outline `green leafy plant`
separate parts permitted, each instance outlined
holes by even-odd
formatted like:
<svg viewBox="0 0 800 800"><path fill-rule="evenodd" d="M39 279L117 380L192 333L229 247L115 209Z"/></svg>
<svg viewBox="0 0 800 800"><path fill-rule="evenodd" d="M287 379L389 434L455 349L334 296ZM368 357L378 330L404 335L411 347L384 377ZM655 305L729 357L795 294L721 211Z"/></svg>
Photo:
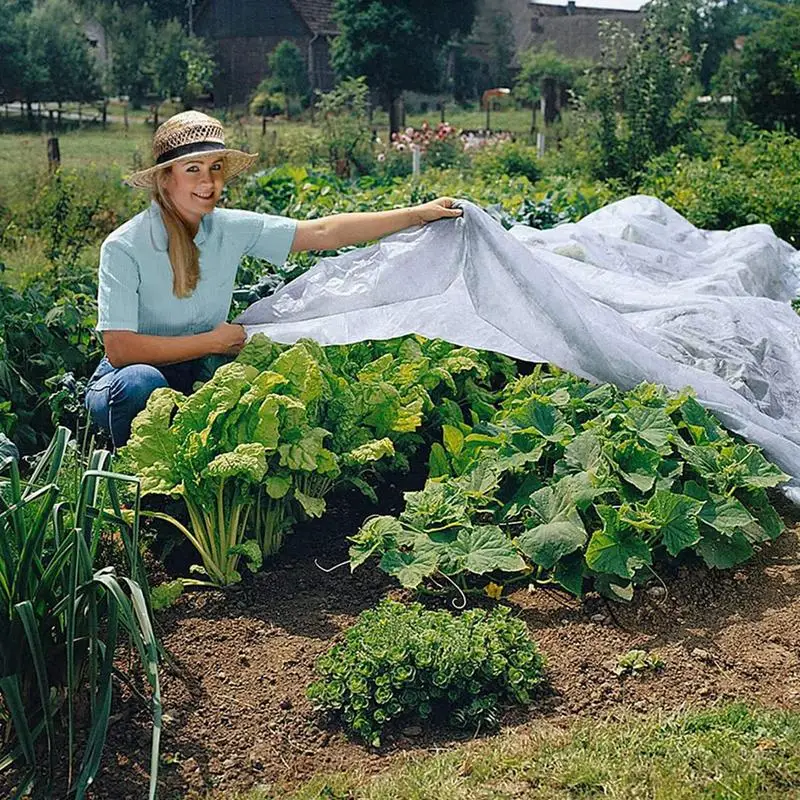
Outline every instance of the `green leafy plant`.
<svg viewBox="0 0 800 800"><path fill-rule="evenodd" d="M202 570L211 581L225 586L241 579L237 566L243 555L253 571L260 566L262 554L271 555L279 549L284 534L297 519L321 516L325 510L325 497L339 480L357 480L370 463L393 454L392 442L384 434L374 439L371 434L378 427L392 428L391 414L399 415L399 407L378 412L373 427L357 425L365 405L353 390L326 365L322 349L310 342L285 349L260 336L243 351L237 362L221 366L210 381L188 397L169 389L156 390L135 422L124 456L142 478L143 494L158 493L180 498L186 503L190 527L159 511L152 514L173 523L193 544L202 558Z"/></svg>
<svg viewBox="0 0 800 800"><path fill-rule="evenodd" d="M653 576L655 560L692 550L713 568L729 568L750 558L758 547L778 537L784 528L765 491L784 482L788 477L765 459L758 448L735 439L686 391L677 395L647 383L625 393L608 384L595 387L567 373L540 367L509 386L500 409L489 422L443 426L442 442L431 446L429 480L422 491L406 493L406 507L400 516L369 519L351 542L351 565L354 569L374 555L380 558L380 567L409 588L420 588L428 578L450 581L463 591L488 581L496 585L517 580L557 585L580 596L586 579L591 578L596 589L615 599L631 599L635 585Z"/></svg>
<svg viewBox="0 0 800 800"><path fill-rule="evenodd" d="M634 675L638 675L650 671L654 671L664 668L664 661L656 654L649 653L643 650L636 649L632 649L618 658L614 671L617 676Z"/></svg>
<svg viewBox="0 0 800 800"><path fill-rule="evenodd" d="M543 678L544 661L523 622L512 618L508 607L498 607L490 612L474 609L456 617L447 611L427 611L419 604L404 605L385 598L375 609L363 612L342 643L336 645L317 661L316 670L322 677L307 689L315 708L338 714L350 731L369 744L379 747L383 728L391 721L442 716L461 727L497 727L501 703L531 704L533 691Z"/></svg>
<svg viewBox="0 0 800 800"><path fill-rule="evenodd" d="M13 456L0 461L0 699L0 720L13 735L4 745L0 770L18 762L25 765L17 796L27 793L41 775L40 755L46 754L45 793L49 793L62 725L65 729L70 785L77 798L83 798L97 773L108 728L118 647L124 638L136 649L152 691L153 731L149 798L155 798L161 719L157 642L152 627L146 578L139 554L138 480L112 472L109 452L96 450L79 470L79 488L74 503L58 488L71 480L64 470L70 431L59 427L47 451L39 459L31 475L24 479ZM96 564L101 540L106 530L116 531L123 541L129 575L118 575L113 568ZM122 482L137 487L129 521L124 520L117 489ZM77 719L88 718L84 752L75 770Z"/></svg>

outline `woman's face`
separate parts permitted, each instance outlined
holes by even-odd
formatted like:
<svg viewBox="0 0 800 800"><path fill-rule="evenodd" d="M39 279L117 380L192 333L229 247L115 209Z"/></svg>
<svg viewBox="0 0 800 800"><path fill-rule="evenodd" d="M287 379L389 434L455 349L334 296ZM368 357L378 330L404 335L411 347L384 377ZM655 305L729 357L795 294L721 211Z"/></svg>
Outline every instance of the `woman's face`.
<svg viewBox="0 0 800 800"><path fill-rule="evenodd" d="M198 225L202 216L212 211L219 200L224 184L224 162L222 157L210 155L176 163L170 169L170 173L164 184L164 188L178 211L185 221L193 225Z"/></svg>

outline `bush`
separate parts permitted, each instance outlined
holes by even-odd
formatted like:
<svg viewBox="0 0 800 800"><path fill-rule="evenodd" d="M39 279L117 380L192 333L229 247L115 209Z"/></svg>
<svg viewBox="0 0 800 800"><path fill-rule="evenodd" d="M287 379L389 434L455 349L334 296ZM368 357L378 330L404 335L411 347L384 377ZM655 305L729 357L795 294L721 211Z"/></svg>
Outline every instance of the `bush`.
<svg viewBox="0 0 800 800"><path fill-rule="evenodd" d="M544 661L522 621L511 618L509 607L498 607L489 613L476 608L456 617L446 611L428 611L417 603L407 606L385 598L374 610L365 610L347 634L345 642L334 646L317 661L317 670L322 677L308 688L308 695L318 710L332 711L341 716L348 729L373 746L379 746L382 729L391 720L414 718L424 719L441 714L460 727L479 726L497 727L498 703L508 701L526 705L531 702L533 689L542 681Z"/></svg>
<svg viewBox="0 0 800 800"><path fill-rule="evenodd" d="M532 183L538 181L542 173L535 148L516 142L505 142L487 146L479 150L473 157L473 166L477 174L487 179L500 175L505 175L513 177L521 176L526 178Z"/></svg>
<svg viewBox="0 0 800 800"><path fill-rule="evenodd" d="M693 158L680 150L675 150L649 162L642 179L641 191L660 198L700 228L709 229L728 229L749 224L764 223L771 225L776 234L796 246L800 245L800 185L797 180L800 169L800 139L785 134L760 132L750 142L742 142L731 137L722 138L714 143L712 156L707 159Z"/></svg>

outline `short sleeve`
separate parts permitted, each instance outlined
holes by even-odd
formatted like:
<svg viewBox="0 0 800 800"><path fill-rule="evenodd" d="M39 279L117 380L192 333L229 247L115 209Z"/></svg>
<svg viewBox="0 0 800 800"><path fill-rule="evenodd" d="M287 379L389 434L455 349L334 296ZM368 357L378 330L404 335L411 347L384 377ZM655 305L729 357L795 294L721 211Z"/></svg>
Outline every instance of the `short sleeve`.
<svg viewBox="0 0 800 800"><path fill-rule="evenodd" d="M98 319L97 330L123 330L138 331L139 315L139 295L140 275L137 263L118 241L106 240L101 247L98 286Z"/></svg>
<svg viewBox="0 0 800 800"><path fill-rule="evenodd" d="M277 266L284 265L288 256L295 236L297 225L297 221L286 217L250 212L242 212L248 214L248 221L252 227L252 234L245 247L244 254L249 255L266 260Z"/></svg>

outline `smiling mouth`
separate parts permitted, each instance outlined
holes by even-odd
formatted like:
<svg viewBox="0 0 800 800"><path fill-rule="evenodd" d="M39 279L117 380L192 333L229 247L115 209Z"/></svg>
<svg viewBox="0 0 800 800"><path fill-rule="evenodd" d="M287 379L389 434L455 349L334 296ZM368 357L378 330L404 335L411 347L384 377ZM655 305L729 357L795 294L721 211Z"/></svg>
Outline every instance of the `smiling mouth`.
<svg viewBox="0 0 800 800"><path fill-rule="evenodd" d="M213 198L213 193L210 193L206 195L195 193L193 193L195 197L197 197L200 199L205 200L209 200Z"/></svg>

